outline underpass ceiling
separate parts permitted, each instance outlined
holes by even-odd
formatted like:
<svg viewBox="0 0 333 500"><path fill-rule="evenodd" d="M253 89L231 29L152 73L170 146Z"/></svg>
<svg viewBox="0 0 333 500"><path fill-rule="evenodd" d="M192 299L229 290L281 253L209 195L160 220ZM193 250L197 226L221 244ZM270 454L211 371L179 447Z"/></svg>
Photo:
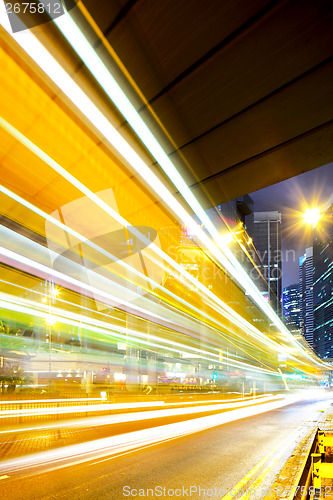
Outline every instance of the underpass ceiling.
<svg viewBox="0 0 333 500"><path fill-rule="evenodd" d="M333 160L333 40L332 3L326 0L254 1L189 0L175 1L138 0L103 2L84 0L85 6L147 100L139 109L142 117L154 127L149 108L154 111L172 139L165 147L193 191L206 207L218 204L321 166ZM160 132L155 123L155 131L158 136Z"/></svg>

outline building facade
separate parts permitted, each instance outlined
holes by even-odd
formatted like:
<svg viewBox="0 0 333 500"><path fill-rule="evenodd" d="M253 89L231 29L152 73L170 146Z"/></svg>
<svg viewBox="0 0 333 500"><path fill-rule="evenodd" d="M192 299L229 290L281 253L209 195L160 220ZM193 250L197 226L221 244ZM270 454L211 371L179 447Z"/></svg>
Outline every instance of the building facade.
<svg viewBox="0 0 333 500"><path fill-rule="evenodd" d="M207 213L218 229L227 229L231 231L234 231L240 227L246 232L249 237L253 238L253 225L254 213L253 211L254 203L252 199L248 194L241 197L207 210Z"/></svg>
<svg viewBox="0 0 333 500"><path fill-rule="evenodd" d="M314 325L313 332L314 342L314 347L318 355L322 358L333 358L333 202L314 230L313 247L313 291Z"/></svg>
<svg viewBox="0 0 333 500"><path fill-rule="evenodd" d="M274 311L281 317L282 268L281 247L281 213L276 211L268 212L254 212L254 231L253 242L260 259L262 263L262 267L261 271L267 283L267 298Z"/></svg>
<svg viewBox="0 0 333 500"><path fill-rule="evenodd" d="M235 238L230 246L234 255L243 267L261 293L268 299L268 284L263 272L264 266L260 258L260 254L255 247L254 240L254 203L252 199L249 195L245 195L236 199L217 206L212 209L207 210L207 213L219 232L229 237L232 233Z"/></svg>
<svg viewBox="0 0 333 500"><path fill-rule="evenodd" d="M289 286L288 286L283 289L283 319L285 324L291 332L295 334L299 332L300 324L300 303L299 284L294 284Z"/></svg>
<svg viewBox="0 0 333 500"><path fill-rule="evenodd" d="M300 327L302 334L310 345L313 346L313 247L306 248L305 254L299 260L299 283L300 305Z"/></svg>

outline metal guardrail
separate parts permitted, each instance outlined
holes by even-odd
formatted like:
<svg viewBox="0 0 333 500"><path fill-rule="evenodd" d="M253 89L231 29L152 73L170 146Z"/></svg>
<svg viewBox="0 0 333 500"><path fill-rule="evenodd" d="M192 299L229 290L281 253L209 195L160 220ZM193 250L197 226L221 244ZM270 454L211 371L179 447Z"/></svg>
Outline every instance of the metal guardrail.
<svg viewBox="0 0 333 500"><path fill-rule="evenodd" d="M12 401L0 402L0 425L3 426L7 424L20 424L24 422L37 422L57 419L64 419L78 417L88 416L90 410L86 407L97 405L103 405L108 403L108 401L104 401L100 399L79 400L73 401L56 400L36 401L32 402L26 401ZM97 415L104 415L109 413L109 409L101 409L97 412L94 413ZM73 402L75 407L72 412L61 412L61 408L73 407ZM60 409L55 413L43 413L43 411L48 409ZM40 413L38 412L29 414L29 410L40 410ZM79 411L83 406L85 407L85 411ZM26 415L23 410L28 410ZM78 411L74 411L77 407ZM14 414L17 410L18 414Z"/></svg>
<svg viewBox="0 0 333 500"><path fill-rule="evenodd" d="M308 452L307 460L300 481L298 485L300 494L296 495L295 500L333 500L333 429L329 429L321 430L318 428Z"/></svg>

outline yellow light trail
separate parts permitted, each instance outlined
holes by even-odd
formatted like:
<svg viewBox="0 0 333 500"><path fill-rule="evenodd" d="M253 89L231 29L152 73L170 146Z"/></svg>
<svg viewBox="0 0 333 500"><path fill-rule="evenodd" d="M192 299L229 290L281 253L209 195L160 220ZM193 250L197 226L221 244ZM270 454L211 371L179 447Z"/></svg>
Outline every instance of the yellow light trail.
<svg viewBox="0 0 333 500"><path fill-rule="evenodd" d="M219 361L220 355L209 352L204 350L202 344L198 350L193 350L193 355L196 355L196 353L200 353L200 358L201 357L210 361ZM110 315L90 309L82 306L83 305L77 306L76 304L60 299L59 301L64 304L79 307L84 310L88 312L96 314L103 317L105 319L110 320ZM243 364L232 354L228 354L228 358L230 361L230 365L241 368L249 365ZM66 321L63 317L61 320L59 314L66 314L64 310L55 309L54 312L57 316L58 321L62 323ZM259 360L253 355L248 353L244 348L237 346L239 351L243 352L250 358L258 362ZM90 328L89 321L91 321L90 317L80 315L78 319L79 319L81 325L82 317L86 322L87 328ZM159 348L163 346L157 344L153 344L144 340L143 343L147 344L147 347L152 347L154 346ZM16 285L16 284L5 282L11 285L22 289L26 291L30 291L30 289ZM155 339L161 341L161 337L150 336L151 339ZM261 361L260 360L260 364L267 367L270 372L270 367L266 364ZM125 335L129 330L125 328L120 331ZM247 341L247 345L257 348L257 346ZM173 346L179 344L173 341L168 343ZM29 302L29 304L36 308L35 302ZM73 314L65 316L70 319L75 317L72 315ZM108 323L104 323L104 327L105 326L113 327ZM141 337L145 339L146 335L142 333ZM228 341L236 346L229 338ZM34 292L38 295L42 295L42 293ZM139 335L135 330L134 335ZM177 331L181 333L179 326ZM218 331L219 334L222 335L222 331ZM182 347L183 351L185 348L185 344ZM204 354L211 357L201 356ZM222 337L227 338L225 334ZM222 324L218 325L223 328ZM0 282L4 282L4 280L0 280ZM210 328L207 324L207 328L210 329ZM79 323L73 323L73 325L77 324ZM187 348L191 348L188 345ZM44 307L44 311L46 310ZM124 336L124 340L126 340Z"/></svg>
<svg viewBox="0 0 333 500"><path fill-rule="evenodd" d="M157 253L160 257L168 262L173 267L182 274L192 283L222 308L225 316L235 324L240 326L269 347L276 351L280 351L281 347L271 339L267 339L263 333L258 330L208 289L166 254L138 231L133 227L132 232ZM124 227L128 227L128 222L79 181L70 174L47 155L12 126L5 120L0 117L0 125L8 131L12 135L70 182L110 215L123 225ZM325 366L327 365L312 358L301 347L301 353L306 357L319 366ZM65 275L61 278L77 285L80 283ZM99 295L115 301L115 298L100 291ZM98 295L98 291L89 285L85 285L87 289ZM52 270L51 274L60 277L60 273L56 271ZM44 265L43 270L50 273ZM5 249L0 250L1 252L6 253ZM151 316L157 316L151 312ZM287 346L283 349L289 349ZM34 265L38 267L36 263Z"/></svg>
<svg viewBox="0 0 333 500"><path fill-rule="evenodd" d="M14 459L0 461L0 471L9 474L23 470L27 473L37 467L43 466L50 470L56 469L85 462L89 460L102 458L141 448L148 445L162 443L167 440L177 438L201 431L240 419L249 417L287 406L301 399L300 396L288 396L282 400L265 403L245 408L233 410L220 414L196 418L185 422L169 424L92 441L64 447Z"/></svg>
<svg viewBox="0 0 333 500"><path fill-rule="evenodd" d="M136 162L132 164L138 174L148 181L151 187L159 194L164 193L162 196L176 215L180 215L184 221L198 237L202 242L222 264L227 271L242 285L245 291L249 290L251 297L288 339L296 345L298 349L303 350L270 306L264 299L262 295L223 240L213 224L167 155L125 94L71 17L69 14L59 17L54 22L95 77L97 81L109 96L145 145L190 206L213 238L213 243L175 199L164 187L150 169L146 166ZM125 158L125 151L118 149ZM217 252L216 244L223 253Z"/></svg>
<svg viewBox="0 0 333 500"><path fill-rule="evenodd" d="M253 397L240 400L220 402L219 404L207 404L207 402L202 406L194 406L201 402L192 403L188 403L192 408L185 408L156 410L153 412L145 412L114 415L107 416L99 425L122 423L142 420L151 419L210 412L245 406L283 399L282 396L265 395L254 399ZM159 402L127 403L121 404L107 403L91 405L62 406L58 407L3 410L0 409L0 419L8 418L25 417L40 415L48 415L96 412L143 408L148 407L169 406L169 403ZM175 403L172 405L184 405L187 403ZM92 421L88 424L92 426ZM82 424L75 424L78 426Z"/></svg>
<svg viewBox="0 0 333 500"><path fill-rule="evenodd" d="M148 342L146 334L141 334L136 330L124 328L94 319L85 317L72 312L71 313L54 307L51 310L54 321L74 326L79 326L95 332L114 337L118 334L119 340L131 343L136 342L140 339L140 343L147 345L147 347L154 347L168 351L172 351L176 354L180 352L186 352L193 355L200 355L200 358L208 361L217 363L219 359L219 355L206 351L201 347L198 349L178 342L165 339L151 335ZM4 294L0 294L0 305L6 309L47 319L50 313L50 308L44 305L44 311L35 308L36 304L25 299L13 298ZM275 376L280 376L277 372L271 371L261 367L255 367L245 362L235 361L231 357L228 362L232 366L260 373L266 373ZM154 340L159 343L152 342Z"/></svg>
<svg viewBox="0 0 333 500"><path fill-rule="evenodd" d="M161 195L175 213L180 215L182 219L218 259L246 290L250 290L252 297L288 340L307 358L318 366L328 368L328 366L310 356L293 337L263 298L258 290L229 250L227 246L223 247L223 252L227 254L227 258L217 250L216 243L222 246L215 228L207 217L195 198L192 198L186 185L172 164L168 164L168 175L175 179L180 187L180 191L186 200L190 197L190 206L194 206L199 210L198 217L208 223L207 227L214 238L212 242L158 179L154 175L141 159L129 146L81 90L41 44L29 33L25 32L24 43L22 43L23 38L10 34L66 94L72 101L108 139L137 171L141 175L148 179L151 186L157 193ZM60 22L64 18L65 34L72 42L76 39L82 42L80 47L74 44L77 51L83 50L85 57L94 57L91 69L94 73L95 69L101 70L106 83L111 81L111 76L97 56L92 51L91 47L73 21L66 15L56 22ZM169 159L148 129L143 129L154 151L163 161L163 165ZM123 101L123 105L130 114L132 111L131 104L114 81L116 94ZM138 115L134 115L133 120L138 120ZM142 125L140 119L135 123ZM142 235L138 234L135 235L142 239ZM6 19L3 24L6 30Z"/></svg>
<svg viewBox="0 0 333 500"><path fill-rule="evenodd" d="M187 307L197 313L197 309L187 302L153 280L139 272L135 268L120 260L96 244L86 239L86 237L49 215L33 205L3 186L0 185L0 191L14 200L21 204L50 222L60 228L77 238L112 260L117 260L119 264L150 283L150 284L159 289L174 299ZM226 328L221 323L217 323L215 319L208 315L205 311L201 311L200 315L217 324L221 328Z"/></svg>
<svg viewBox="0 0 333 500"><path fill-rule="evenodd" d="M271 348L276 350L280 348L278 343L275 347L271 340L272 339L268 340L263 333L258 330L253 328L253 327L250 323L245 321L244 318L236 313L230 308L228 311L228 306L224 303L221 300L218 305L224 309L224 316L228 319L232 321L237 325L246 330L259 340L264 343ZM216 244L210 240L201 230L199 227L195 226L193 220L187 213L188 212L184 211L180 213L182 213L188 218L189 216L189 222L193 230L193 227L197 233L205 243L208 248L213 251L214 255L216 254L216 248L211 246ZM189 280L193 284L199 288L201 292L209 296L210 299L214 301L214 303L218 302L216 295L212 294L210 295L208 290L199 283L198 286L198 281L193 279L190 274L184 272L183 268L180 267L176 269L179 272ZM288 341L296 344L296 347L302 355L308 358L312 364L314 363L321 367L323 366L327 367L322 363L320 363L315 359L307 354L307 352L303 350L301 346L290 336L288 331ZM37 40L34 40L31 45L32 49L38 47L44 49L43 55L46 56L45 62L43 57L38 57L38 61L35 61L39 64L43 60L47 66L50 64L50 58L52 59L50 55L42 46L40 43L39 46ZM169 192L162 186L156 184L156 188L159 195L163 192L171 204L169 204L170 208L175 212L175 206L174 204L175 200ZM165 258L165 254L163 254L163 258L167 260L169 264L175 267L175 262L167 256ZM90 109L95 111L93 107L91 107L92 103L88 100L84 100L84 104L90 102ZM75 183L75 186L82 191L82 184ZM74 85L69 86L73 91L74 87L77 91L78 87ZM68 84L70 82L74 83L70 78L65 80ZM228 269L228 265L227 261L223 261L226 268ZM291 353L292 352L290 347L286 346L288 347L284 347L285 351L289 349ZM94 202L101 201L98 197L94 199ZM59 84L59 74L57 77L56 83ZM64 177L69 180L68 174L67 177L63 170ZM107 204L108 209L106 210L110 215L110 208ZM24 42L24 48L31 46L28 44L27 46ZM59 65L56 68L56 72L60 68L62 69ZM71 175L70 182L72 182L74 178ZM129 224L123 218L123 223ZM140 237L140 233L138 231L137 236ZM123 143L120 141L123 147L125 147ZM154 178L150 175L150 180ZM109 128L111 123L107 122L109 126ZM162 191L158 191L161 187ZM89 192L90 194L94 194L90 191ZM61 73L63 77L64 73ZM230 316L227 316L229 312ZM82 93L80 95L82 98ZM136 164L136 169L138 166ZM177 209L179 208L177 204ZM15 39L18 41L18 38ZM134 156L131 157L134 159ZM65 72L66 76L68 76ZM106 208L104 205L104 209ZM142 234L141 237L142 240ZM29 36L30 38L30 33ZM127 147L128 149L128 144ZM229 270L230 272L230 267Z"/></svg>

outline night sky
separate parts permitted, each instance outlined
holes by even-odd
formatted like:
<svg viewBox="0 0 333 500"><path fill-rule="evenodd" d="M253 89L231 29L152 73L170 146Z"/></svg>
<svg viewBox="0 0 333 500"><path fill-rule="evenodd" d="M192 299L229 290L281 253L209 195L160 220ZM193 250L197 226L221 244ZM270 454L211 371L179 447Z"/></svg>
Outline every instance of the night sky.
<svg viewBox="0 0 333 500"><path fill-rule="evenodd" d="M254 201L254 207L255 211L280 211L282 214L282 233L283 287L287 286L291 284L298 283L298 258L303 255L306 247L311 246L311 227L305 225L302 219L302 214L308 206L318 206L323 209L333 194L333 163L323 166L287 180L250 194L251 197ZM294 250L292 251L287 253L288 250Z"/></svg>

